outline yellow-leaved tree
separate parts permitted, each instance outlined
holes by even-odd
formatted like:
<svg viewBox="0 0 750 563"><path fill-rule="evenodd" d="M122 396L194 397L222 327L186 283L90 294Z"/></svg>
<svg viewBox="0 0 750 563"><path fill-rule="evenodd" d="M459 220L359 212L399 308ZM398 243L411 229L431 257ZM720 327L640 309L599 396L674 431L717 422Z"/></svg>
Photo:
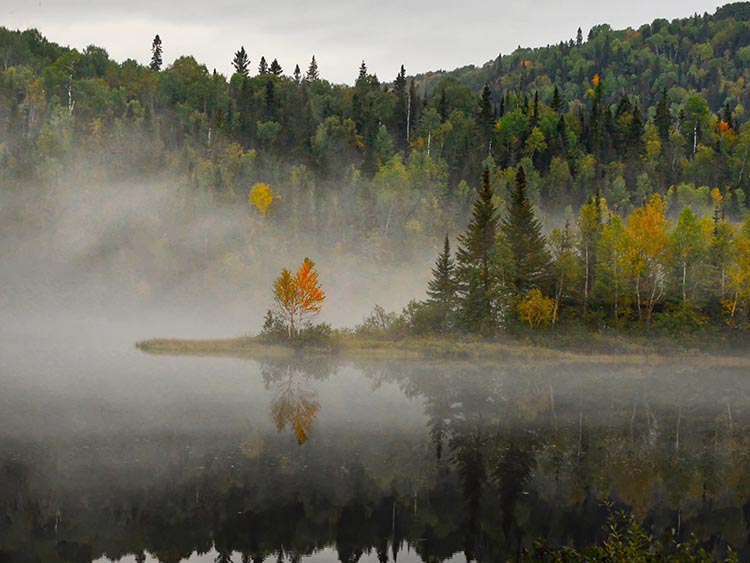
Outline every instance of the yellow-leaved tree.
<svg viewBox="0 0 750 563"><path fill-rule="evenodd" d="M556 309L554 300L543 295L539 289L535 288L530 291L528 297L519 303L518 308L518 312L520 320L529 324L530 328L534 329L542 327L547 327L554 321Z"/></svg>
<svg viewBox="0 0 750 563"><path fill-rule="evenodd" d="M625 272L630 276L633 286L639 321L645 316L646 323L649 324L655 305L664 294L666 282L666 265L670 248L670 243L668 234L669 222L666 218L666 205L660 194L654 194L645 205L633 211L628 217L624 233L625 237L625 251L622 258Z"/></svg>
<svg viewBox="0 0 750 563"><path fill-rule="evenodd" d="M250 188L249 197L249 203L257 209L264 217L268 212L270 207L273 202L278 196L273 191L270 185L265 183L257 183Z"/></svg>
<svg viewBox="0 0 750 563"><path fill-rule="evenodd" d="M314 262L305 257L303 263L294 275L286 268L282 269L280 276L274 282L273 288L274 294L274 302L281 318L286 325L289 338L293 337L299 330L305 322L311 320L321 309L326 296L321 288Z"/></svg>

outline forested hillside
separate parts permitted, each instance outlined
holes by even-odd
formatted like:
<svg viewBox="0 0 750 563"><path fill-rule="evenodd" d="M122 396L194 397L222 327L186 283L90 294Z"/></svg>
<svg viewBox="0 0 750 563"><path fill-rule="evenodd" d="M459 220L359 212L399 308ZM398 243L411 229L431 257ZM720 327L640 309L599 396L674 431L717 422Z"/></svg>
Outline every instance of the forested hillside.
<svg viewBox="0 0 750 563"><path fill-rule="evenodd" d="M213 72L188 55L169 63L161 61L161 38L153 40L151 65L112 61L104 48L91 46L81 52L51 43L35 30L17 31L0 28L0 195L22 201L21 212L2 217L5 233L21 223L42 228L55 222L63 189L82 194L80 205L98 206L99 186L157 179L177 187L176 205L199 217L206 204L227 206L249 223L240 240L226 241L204 259L236 272L277 247L333 250L383 265L429 255L439 247L446 232L454 239L465 228L486 167L493 204L502 216L511 200L519 168L524 170L525 193L542 221L544 233L567 222L571 237L580 237L578 211L586 201L606 202L608 215L625 217L660 193L667 217L675 218L686 204L697 214L721 213L719 220L740 221L746 214L750 148L750 3L736 3L707 14L672 21L658 20L637 29L613 30L605 23L567 42L539 49L520 49L484 65L412 77L394 60L394 77L375 77L363 61L352 87L325 81L325 61L303 61L293 69L282 69L271 53L259 61L249 61L243 47L227 55L237 72L229 78ZM178 266L167 266L179 228L152 227L159 241L140 270L171 270L158 278L163 283L195 265L195 255Z"/></svg>

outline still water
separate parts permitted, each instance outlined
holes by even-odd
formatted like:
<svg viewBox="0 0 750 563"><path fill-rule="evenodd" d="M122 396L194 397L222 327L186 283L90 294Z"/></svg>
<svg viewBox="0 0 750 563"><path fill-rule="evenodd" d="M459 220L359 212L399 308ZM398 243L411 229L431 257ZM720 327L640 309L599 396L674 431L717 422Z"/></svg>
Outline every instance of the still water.
<svg viewBox="0 0 750 563"><path fill-rule="evenodd" d="M510 362L344 361L333 359L260 360L150 356L132 348L142 329L89 319L63 326L32 322L0 327L0 562L208 561L499 561L513 558L540 538L556 544L586 545L601 538L610 512L626 508L656 534L693 535L720 554L731 544L745 560L750 554L750 378L746 368L715 367L712 362L641 365L555 363L538 359Z"/></svg>

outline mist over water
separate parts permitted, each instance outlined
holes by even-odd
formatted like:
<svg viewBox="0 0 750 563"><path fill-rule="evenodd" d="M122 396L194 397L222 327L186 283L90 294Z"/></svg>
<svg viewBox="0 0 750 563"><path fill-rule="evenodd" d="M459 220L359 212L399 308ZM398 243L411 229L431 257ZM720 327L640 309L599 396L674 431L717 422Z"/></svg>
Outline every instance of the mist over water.
<svg viewBox="0 0 750 563"><path fill-rule="evenodd" d="M509 557L541 536L555 543L587 544L600 538L608 513L604 501L629 509L660 533L674 529L681 539L694 533L711 547L746 549L748 532L743 514L748 502L746 477L750 472L742 441L750 423L750 383L743 369L677 365L614 365L525 363L388 361L343 362L335 359L248 360L144 355L132 346L145 328L200 335L211 323L203 319L133 312L116 317L88 312L75 315L21 315L0 328L0 514L0 553L11 561L141 561L202 561L229 555L236 562L243 554L288 560L392 560L396 550L399 561L462 560L493 561Z"/></svg>

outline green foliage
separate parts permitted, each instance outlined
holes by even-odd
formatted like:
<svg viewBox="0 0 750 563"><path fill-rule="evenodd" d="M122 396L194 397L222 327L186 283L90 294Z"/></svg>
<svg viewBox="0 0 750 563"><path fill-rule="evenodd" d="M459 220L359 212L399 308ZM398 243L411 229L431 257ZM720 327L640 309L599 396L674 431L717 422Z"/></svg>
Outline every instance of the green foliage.
<svg viewBox="0 0 750 563"><path fill-rule="evenodd" d="M296 348L313 348L329 350L335 349L337 345L337 334L328 323L307 323L293 334L290 339L287 326L281 317L272 310L268 310L264 318L264 322L259 338L266 343L289 345Z"/></svg>
<svg viewBox="0 0 750 563"><path fill-rule="evenodd" d="M472 332L491 333L496 329L498 322L498 306L496 302L502 281L499 276L496 249L496 243L499 221L490 189L489 170L485 168L482 183L482 188L473 208L472 217L465 233L459 236L456 263L458 286L458 297L461 302L461 323L464 329Z"/></svg>
<svg viewBox="0 0 750 563"><path fill-rule="evenodd" d="M512 281L514 289L518 294L522 295L534 288L546 288L548 281L550 260L545 245L541 224L536 217L526 192L526 177L523 167L520 167L516 177L516 186L508 210L507 215L502 224L503 233L510 246L513 262L513 274Z"/></svg>
<svg viewBox="0 0 750 563"><path fill-rule="evenodd" d="M670 562L713 563L716 559L713 554L707 551L696 538L692 537L690 541L678 543L672 536L661 542L641 526L633 515L617 513L610 517L606 530L607 535L602 544L578 549L571 547L553 547L539 543L531 553L524 554L521 560L525 562L542 561L553 563L615 563L619 562L638 563L666 563ZM736 554L730 551L730 555L721 561L731 563L738 561Z"/></svg>

